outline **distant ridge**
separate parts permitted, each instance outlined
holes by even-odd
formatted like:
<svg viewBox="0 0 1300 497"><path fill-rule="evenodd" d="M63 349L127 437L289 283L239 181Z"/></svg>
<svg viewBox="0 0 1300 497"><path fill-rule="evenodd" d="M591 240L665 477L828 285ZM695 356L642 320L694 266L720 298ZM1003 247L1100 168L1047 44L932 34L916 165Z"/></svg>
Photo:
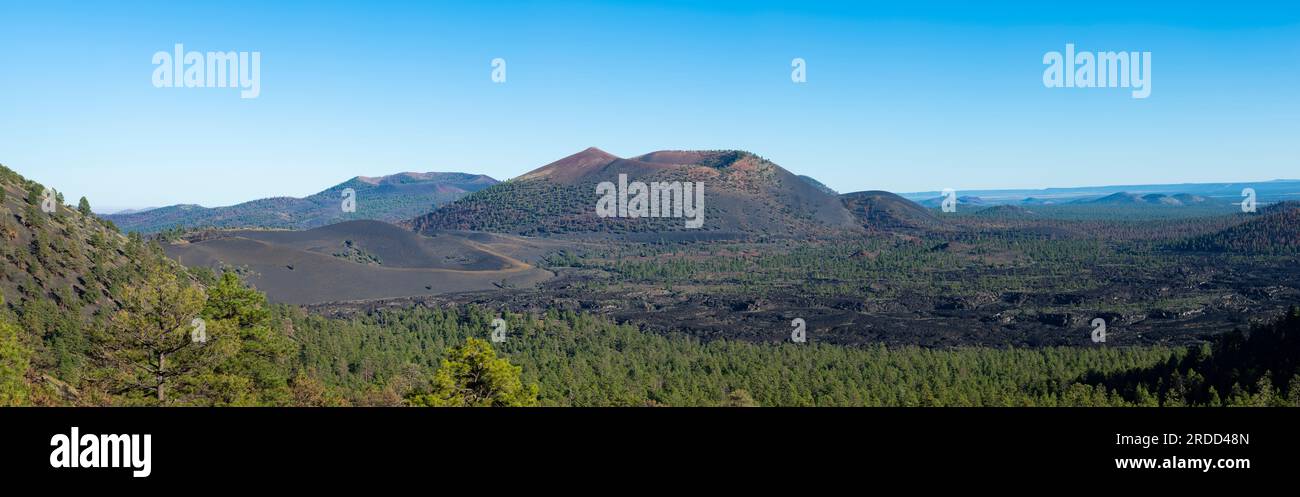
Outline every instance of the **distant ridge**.
<svg viewBox="0 0 1300 497"><path fill-rule="evenodd" d="M1134 193L1120 192L1096 199L1078 201L1082 203L1101 204L1147 205L1178 206L1192 205L1208 202L1207 198L1201 196L1184 193L1169 195L1154 193L1142 195Z"/></svg>
<svg viewBox="0 0 1300 497"><path fill-rule="evenodd" d="M1105 197L1117 193L1130 193L1139 195L1158 194L1173 196L1184 194L1205 198L1209 202L1241 201L1243 188L1253 188L1258 196L1258 201L1266 203L1300 199L1300 180L1284 179L1275 179L1263 181L1159 184L1131 184L1033 189L957 189L958 196L978 196L990 204L1018 204L1031 205L1062 204ZM899 194L905 198L919 202L930 200L940 195L939 191L925 191Z"/></svg>
<svg viewBox="0 0 1300 497"><path fill-rule="evenodd" d="M103 215L125 231L151 233L177 228L253 228L308 229L342 221L363 219L397 222L406 220L499 182L487 176L461 173L425 172L405 172L386 176L374 177L359 176L306 198L277 197L256 200L231 206L211 208L190 204L175 205L144 211ZM356 211L348 214L342 211L343 190L351 188L357 193Z"/></svg>
<svg viewBox="0 0 1300 497"><path fill-rule="evenodd" d="M962 206L977 207L989 204L984 199L978 196L968 195L961 195L957 197L957 203L959 207ZM934 197L918 202L923 206L931 208L941 208L944 197Z"/></svg>

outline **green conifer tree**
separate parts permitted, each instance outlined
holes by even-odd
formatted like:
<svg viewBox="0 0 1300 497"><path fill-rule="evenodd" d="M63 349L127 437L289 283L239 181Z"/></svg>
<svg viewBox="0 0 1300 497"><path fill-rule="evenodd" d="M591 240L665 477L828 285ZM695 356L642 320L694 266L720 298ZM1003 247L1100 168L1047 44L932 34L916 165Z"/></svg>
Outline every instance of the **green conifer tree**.
<svg viewBox="0 0 1300 497"><path fill-rule="evenodd" d="M489 342L471 337L462 345L449 350L434 378L432 392L411 396L407 401L414 406L441 407L525 407L538 405L538 387L534 385L524 385L521 379L521 368L510 364L506 359L497 357Z"/></svg>

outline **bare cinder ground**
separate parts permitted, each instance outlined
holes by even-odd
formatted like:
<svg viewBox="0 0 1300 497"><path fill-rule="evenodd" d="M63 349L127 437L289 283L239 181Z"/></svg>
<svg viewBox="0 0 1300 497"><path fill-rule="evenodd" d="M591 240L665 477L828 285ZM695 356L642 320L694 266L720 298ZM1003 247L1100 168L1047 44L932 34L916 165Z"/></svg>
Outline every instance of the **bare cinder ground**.
<svg viewBox="0 0 1300 497"><path fill-rule="evenodd" d="M229 267L240 271L249 283L267 294L272 301L293 304L378 299L534 285L551 277L552 273L525 262L546 251L547 242L507 236L445 232L424 236L379 221L353 221L306 231L261 231L249 230L220 232L189 243L172 244L166 247L167 254L188 266ZM352 246L376 258L376 263L363 263L338 255L347 250L349 240Z"/></svg>

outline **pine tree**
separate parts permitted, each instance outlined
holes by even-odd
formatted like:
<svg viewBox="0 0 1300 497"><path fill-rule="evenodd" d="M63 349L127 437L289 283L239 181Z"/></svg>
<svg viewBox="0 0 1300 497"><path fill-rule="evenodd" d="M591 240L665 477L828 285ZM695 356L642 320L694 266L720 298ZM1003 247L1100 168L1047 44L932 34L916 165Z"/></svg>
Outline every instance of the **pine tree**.
<svg viewBox="0 0 1300 497"><path fill-rule="evenodd" d="M90 205L86 197L82 196L80 199L78 207L78 211L84 216L92 216L92 211Z"/></svg>
<svg viewBox="0 0 1300 497"><path fill-rule="evenodd" d="M538 405L538 387L534 385L523 385L521 378L521 368L510 364L506 359L498 358L488 342L470 337L465 344L448 351L433 379L432 392L411 396L408 401L412 406L439 407L525 407Z"/></svg>
<svg viewBox="0 0 1300 497"><path fill-rule="evenodd" d="M723 403L723 407L757 407L758 404L749 393L749 392L743 389L737 389L730 392Z"/></svg>
<svg viewBox="0 0 1300 497"><path fill-rule="evenodd" d="M1210 386L1208 390L1208 406L1213 407L1219 407L1223 405L1221 398L1217 390L1214 386Z"/></svg>
<svg viewBox="0 0 1300 497"><path fill-rule="evenodd" d="M1237 407L1251 405L1253 398L1245 389L1241 387L1240 383L1234 383L1231 387L1226 405Z"/></svg>
<svg viewBox="0 0 1300 497"><path fill-rule="evenodd" d="M1279 400L1274 388L1270 379L1270 373L1266 372L1259 379L1256 384L1256 393L1252 396L1251 407L1267 407L1275 405Z"/></svg>
<svg viewBox="0 0 1300 497"><path fill-rule="evenodd" d="M1158 407L1159 405L1158 399L1149 392L1145 385L1138 385L1136 393L1136 402L1139 407Z"/></svg>
<svg viewBox="0 0 1300 497"><path fill-rule="evenodd" d="M215 330L214 338L232 342L229 347L213 351L229 354L215 364L206 382L188 384L193 388L192 395L220 405L277 405L290 403L293 395L289 385L289 361L293 353L293 344L272 322L265 294L244 286L234 272L224 272L218 280L209 286L207 302L202 314L209 327Z"/></svg>
<svg viewBox="0 0 1300 497"><path fill-rule="evenodd" d="M205 295L196 285L179 277L159 262L142 268L145 273L138 284L126 287L121 293L121 308L113 315L108 330L100 337L99 354L105 365L111 393L126 395L128 402L165 405L173 402L167 391L189 375L198 374L209 358L204 350L209 342L193 339L191 324L204 307ZM212 335L216 330L209 329L204 332Z"/></svg>
<svg viewBox="0 0 1300 497"><path fill-rule="evenodd" d="M345 400L333 392L319 379L319 375L312 371L311 375L303 371L299 371L291 382L291 390L293 398L292 405L300 407L342 407L350 405Z"/></svg>

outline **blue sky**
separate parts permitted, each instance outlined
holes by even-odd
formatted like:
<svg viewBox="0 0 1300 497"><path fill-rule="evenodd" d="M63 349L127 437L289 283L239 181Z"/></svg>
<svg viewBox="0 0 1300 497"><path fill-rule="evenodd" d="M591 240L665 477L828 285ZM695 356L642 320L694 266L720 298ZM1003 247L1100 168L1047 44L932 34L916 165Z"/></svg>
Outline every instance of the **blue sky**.
<svg viewBox="0 0 1300 497"><path fill-rule="evenodd" d="M14 2L0 0L0 162L75 198L85 194L99 210L192 203L215 206L275 195L305 196L354 176L411 171L466 171L506 179L592 145L625 157L660 149L747 149L844 192L868 189L899 191L1259 180L1300 176L1300 7L1241 1L1214 8L1175 3L1031 3L992 7L942 3L710 2L369 2ZM1043 53L1063 50L1067 42L1089 51L1152 51L1152 93L1148 99L1131 99L1125 89L1050 89L1042 86ZM197 51L261 51L261 97L244 101L233 89L153 88L151 56L178 43ZM808 61L808 82L792 84L789 61L797 56ZM490 82L492 58L507 59L507 83Z"/></svg>

